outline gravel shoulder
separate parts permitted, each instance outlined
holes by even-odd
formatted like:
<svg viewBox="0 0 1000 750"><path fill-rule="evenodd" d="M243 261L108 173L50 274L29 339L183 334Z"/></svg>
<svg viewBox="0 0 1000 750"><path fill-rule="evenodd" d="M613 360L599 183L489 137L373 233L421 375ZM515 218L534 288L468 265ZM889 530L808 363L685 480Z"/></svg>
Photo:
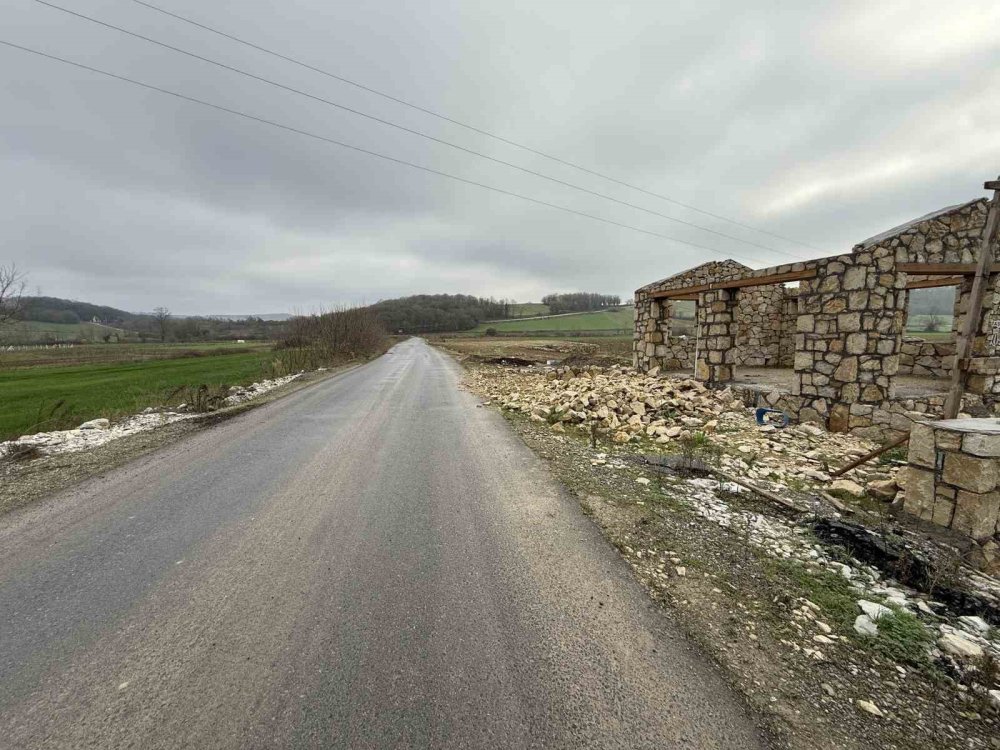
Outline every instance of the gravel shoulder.
<svg viewBox="0 0 1000 750"><path fill-rule="evenodd" d="M654 451L668 455L678 448L644 439L618 444L605 432L593 447L588 428L539 419L535 410L502 408L501 392L509 400L527 403L528 375L521 383L512 369L466 360L467 387L481 395L487 408L497 408L531 449L540 456L625 559L652 599L716 660L753 707L772 720L780 746L792 748L1000 748L1000 717L981 684L996 684L996 660L957 661L935 647L936 628L949 619L930 616L918 620L903 609L884 620L879 637L863 638L853 628L861 595L849 576L873 577L888 593L894 591L892 577L854 558L847 549L826 543L813 532L816 513L796 514L751 492L707 478L695 480L653 470L638 459ZM823 566L800 561L803 550L821 561Z"/></svg>

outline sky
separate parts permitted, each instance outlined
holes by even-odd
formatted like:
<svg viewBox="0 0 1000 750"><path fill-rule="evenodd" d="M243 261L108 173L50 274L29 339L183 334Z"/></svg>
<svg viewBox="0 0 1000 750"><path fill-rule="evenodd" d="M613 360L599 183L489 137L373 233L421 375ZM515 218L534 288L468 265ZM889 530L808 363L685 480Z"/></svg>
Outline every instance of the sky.
<svg viewBox="0 0 1000 750"><path fill-rule="evenodd" d="M431 173L0 45L0 265L14 263L28 276L29 291L145 312L162 305L181 315L306 312L416 293L466 293L532 302L551 292L584 290L629 296L636 287L700 263L730 257L757 268L842 252L871 235L928 212L985 195L981 185L1000 171L1000 6L995 0L842 2L651 2L389 0L350 4L325 0L148 0L161 8L532 150L526 150L206 31L129 0L50 0L55 4L274 82L522 168L507 166L95 24L32 0L2 0L0 39L475 183Z"/></svg>

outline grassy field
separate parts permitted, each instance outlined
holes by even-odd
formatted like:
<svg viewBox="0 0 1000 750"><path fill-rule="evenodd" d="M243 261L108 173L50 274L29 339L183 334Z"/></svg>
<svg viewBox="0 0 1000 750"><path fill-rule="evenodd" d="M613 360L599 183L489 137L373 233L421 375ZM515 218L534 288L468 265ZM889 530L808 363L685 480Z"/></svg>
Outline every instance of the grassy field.
<svg viewBox="0 0 1000 750"><path fill-rule="evenodd" d="M90 341L102 341L104 336L110 334L124 336L126 332L121 329L87 322L75 323L51 323L36 321L22 321L12 324L3 331L3 343L10 344L56 342L85 340Z"/></svg>
<svg viewBox="0 0 1000 750"><path fill-rule="evenodd" d="M480 333L492 328L499 332L566 331L631 331L633 326L633 309L631 305L626 307L614 308L609 310L544 317L528 320L509 320L492 323L482 323L473 332Z"/></svg>
<svg viewBox="0 0 1000 750"><path fill-rule="evenodd" d="M38 431L68 428L95 417L112 417L139 412L146 406L163 404L172 392L184 386L196 387L202 384L214 387L252 382L264 378L272 353L258 348L251 351L154 359L139 362L23 367L0 370L0 440ZM185 394L178 394L175 403L184 398Z"/></svg>
<svg viewBox="0 0 1000 750"><path fill-rule="evenodd" d="M515 318L548 315L550 312L549 306L541 303L515 303L511 305L510 313L511 317Z"/></svg>
<svg viewBox="0 0 1000 750"><path fill-rule="evenodd" d="M234 342L213 342L209 343L167 344L92 344L66 345L55 347L37 347L12 351L0 351L0 369L27 367L62 366L89 364L122 364L132 362L191 357L245 353L271 349L271 342L250 342L242 344Z"/></svg>

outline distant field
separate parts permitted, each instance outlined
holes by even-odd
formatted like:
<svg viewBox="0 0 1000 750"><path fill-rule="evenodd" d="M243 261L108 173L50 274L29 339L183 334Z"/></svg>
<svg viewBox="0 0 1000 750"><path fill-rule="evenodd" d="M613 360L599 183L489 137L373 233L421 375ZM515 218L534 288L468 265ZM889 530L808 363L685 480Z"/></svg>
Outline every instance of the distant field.
<svg viewBox="0 0 1000 750"><path fill-rule="evenodd" d="M933 316L921 314L914 314L907 317L907 333L912 334L925 334L929 322L932 317L937 319L937 330L933 333L950 335L952 324L952 315Z"/></svg>
<svg viewBox="0 0 1000 750"><path fill-rule="evenodd" d="M250 342L243 344L232 342L212 342L208 343L174 344L93 344L66 345L57 347L36 347L12 351L0 351L0 369L23 367L62 366L89 364L119 364L155 360L228 354L236 354L271 349L270 342Z"/></svg>
<svg viewBox="0 0 1000 750"><path fill-rule="evenodd" d="M121 329L87 322L75 323L49 323L38 321L21 321L11 325L3 331L2 344L12 344L73 341L79 340L102 341L104 336L110 333L122 336L126 333Z"/></svg>
<svg viewBox="0 0 1000 750"><path fill-rule="evenodd" d="M171 392L179 387L205 385L217 387L251 382L264 376L266 363L272 358L268 350L259 350L222 355L165 359L121 364L97 364L74 366L27 367L0 370L0 439L9 439L26 433L71 427L95 417L113 417L137 412L146 406L162 404ZM47 424L38 423L56 408L57 418Z"/></svg>
<svg viewBox="0 0 1000 750"><path fill-rule="evenodd" d="M600 311L544 317L528 320L511 320L481 324L473 331L481 333L490 327L500 332L563 331L601 331L605 330L622 331L631 331L633 327L633 307L629 306Z"/></svg>
<svg viewBox="0 0 1000 750"><path fill-rule="evenodd" d="M549 306L541 303L516 303L511 305L510 314L513 318L536 316L550 314Z"/></svg>

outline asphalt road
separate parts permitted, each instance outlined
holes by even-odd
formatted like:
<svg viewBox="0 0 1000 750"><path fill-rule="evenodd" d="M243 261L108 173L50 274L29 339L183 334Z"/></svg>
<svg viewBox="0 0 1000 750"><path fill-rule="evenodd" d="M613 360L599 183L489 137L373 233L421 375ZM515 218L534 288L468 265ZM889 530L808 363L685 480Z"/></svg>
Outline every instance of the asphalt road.
<svg viewBox="0 0 1000 750"><path fill-rule="evenodd" d="M465 748L752 748L764 745L752 719L713 667L648 599L618 555L499 416L459 389L460 370L448 357L413 338L376 360L198 434L82 486L0 519L0 747Z"/></svg>

